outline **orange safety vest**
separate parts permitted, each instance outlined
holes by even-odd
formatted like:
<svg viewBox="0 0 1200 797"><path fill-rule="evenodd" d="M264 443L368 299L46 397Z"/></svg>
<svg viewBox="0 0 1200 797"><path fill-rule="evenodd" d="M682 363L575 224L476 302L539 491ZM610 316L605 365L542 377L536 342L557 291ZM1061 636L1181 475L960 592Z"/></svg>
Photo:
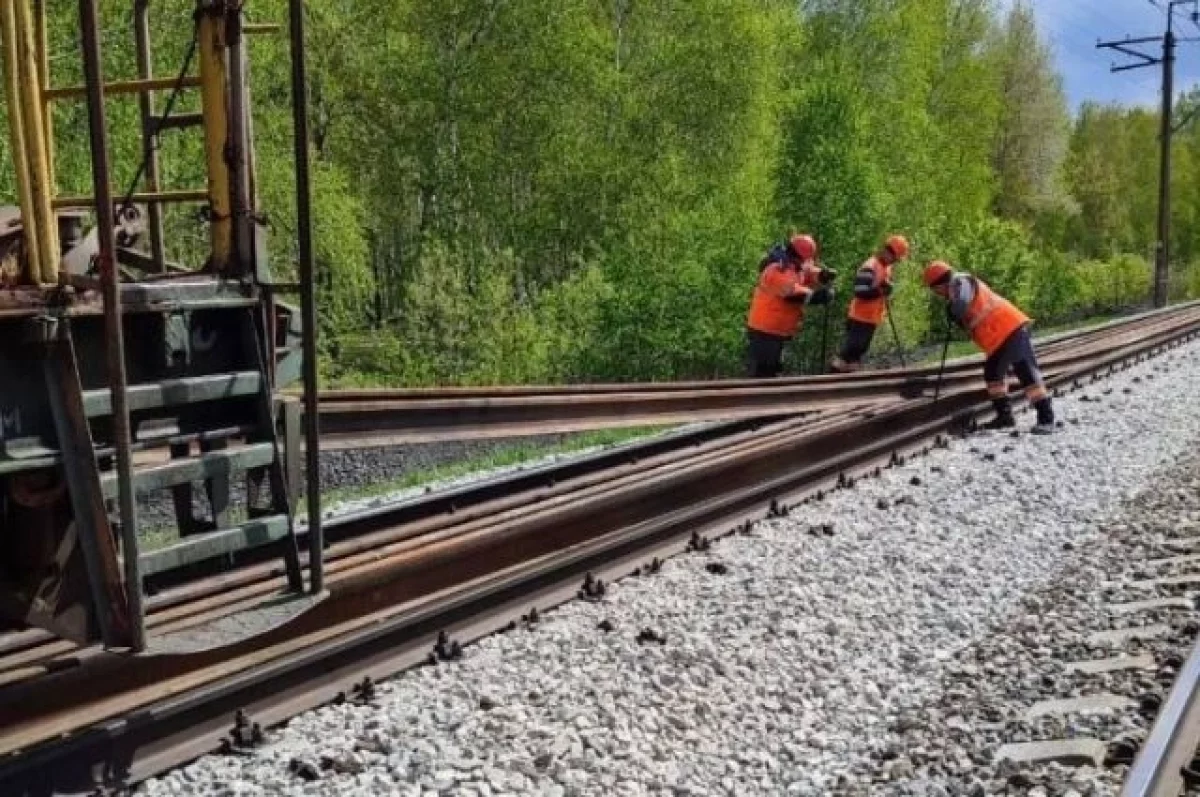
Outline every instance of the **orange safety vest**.
<svg viewBox="0 0 1200 797"><path fill-rule="evenodd" d="M884 296L874 299L861 299L855 296L850 303L847 316L852 320L876 326L880 325L886 317L887 302ZM874 273L875 277L873 287L879 287L891 280L893 266L885 264L873 255L861 268L870 268Z"/></svg>
<svg viewBox="0 0 1200 797"><path fill-rule="evenodd" d="M989 288L981 279L971 277L977 291L960 323L975 343L989 356L999 349L1010 336L1022 326L1030 321L1029 317L1013 304Z"/></svg>
<svg viewBox="0 0 1200 797"><path fill-rule="evenodd" d="M784 268L782 264L776 262L768 265L762 272L754 291L746 323L748 328L767 334L790 338L795 336L804 317L804 304L793 301L786 301L786 298L810 292L810 285L816 282L816 270L805 266L796 271Z"/></svg>

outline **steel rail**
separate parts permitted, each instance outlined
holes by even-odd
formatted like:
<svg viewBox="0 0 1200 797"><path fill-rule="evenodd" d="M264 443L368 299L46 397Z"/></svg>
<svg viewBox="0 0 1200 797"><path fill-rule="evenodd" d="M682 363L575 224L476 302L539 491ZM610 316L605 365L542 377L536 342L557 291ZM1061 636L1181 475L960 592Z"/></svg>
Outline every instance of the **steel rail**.
<svg viewBox="0 0 1200 797"><path fill-rule="evenodd" d="M1185 782L1182 772L1197 755L1197 749L1200 744L1200 641L1194 645L1188 658L1179 672L1166 701L1160 710L1151 731L1127 776L1122 788L1121 797L1175 797L1183 792Z"/></svg>
<svg viewBox="0 0 1200 797"><path fill-rule="evenodd" d="M310 615L251 644L184 662L107 658L92 669L38 682L45 702L30 702L36 690L23 690L18 704L0 704L29 714L0 730L0 747L12 753L16 744L26 753L0 763L0 791L6 794L34 793L48 785L91 781L98 769L119 781L136 780L213 748L234 707L250 707L258 721L275 721L326 699L364 672L386 674L427 646L430 634L483 612L529 605L530 591L560 590L572 578L622 557L627 560L700 529L729 530L729 525L760 516L766 502L793 502L905 448L916 448L986 406L976 389L960 388L943 396L937 407L929 400L901 401L864 419L834 419L804 433L780 434L762 444L742 443L738 453L665 470L640 489L598 490L592 500L569 502L494 527L491 534L471 532L419 549L363 565L340 577L330 575L335 595ZM1056 373L1050 381L1062 385L1195 335L1196 318L1158 327L1141 342L1119 338ZM88 681L96 692L91 703L75 702L80 684Z"/></svg>
<svg viewBox="0 0 1200 797"><path fill-rule="evenodd" d="M635 484L682 462L711 457L753 441L762 434L795 436L809 421L792 420L765 427L754 425L737 434L729 434L643 459L635 458L599 472L594 470L561 482L536 481L525 492L442 513L425 512L420 502L366 512L342 519L344 540L329 550L330 573L342 576L338 590L345 591L346 573L429 542L460 537L503 520L512 522L599 494L611 495L618 484ZM278 566L246 568L178 591L152 613L149 626L155 634L177 633L263 603L281 588ZM6 656L0 659L0 683L10 687L64 668L63 656L71 666L79 666L103 654L98 648L78 650L70 644L45 635L35 640L14 640Z"/></svg>
<svg viewBox="0 0 1200 797"><path fill-rule="evenodd" d="M679 431L538 468L515 472L398 502L356 511L332 519L325 529L332 546L326 555L330 561L367 550L373 545L385 543L395 536L379 531L399 527L411 532L464 522L547 497L552 492L590 483L626 469L676 460L714 444L731 442L770 426L774 419L756 419ZM186 582L185 578L198 573L165 573L180 585L164 589L147 601L151 627L157 629L162 620L172 622L185 615L182 607L218 595L228 597L241 594L233 591L275 579L280 571L275 559L250 550L237 559L234 572L222 565L219 576ZM62 655L79 655L78 647L37 629L0 636L0 684L5 683L5 673Z"/></svg>
<svg viewBox="0 0 1200 797"><path fill-rule="evenodd" d="M394 532L371 533L379 528L402 527L407 538L522 505L532 500L520 494L522 489L540 489L540 479L563 490L584 472L595 472L616 461L613 457L627 456L646 465L654 463L655 451L684 451L687 444L724 437L722 445L732 445L738 438L724 435L734 432L734 428L716 428L635 446L625 451L595 458L517 477L498 480L441 497L370 511L346 519L338 525L337 537L345 541L332 552L332 559L363 552L396 539ZM278 574L272 566L248 568L172 591L151 600L153 625L177 630L221 614L223 604L227 613L270 594L269 581ZM37 662L76 652L71 644L57 641L48 635L31 632L0 639L0 653L10 654L0 660L0 683L38 675ZM535 499L545 501L551 494L543 489ZM218 594L229 604L204 598ZM1121 334L1127 338L1135 334L1125 329Z"/></svg>
<svg viewBox="0 0 1200 797"><path fill-rule="evenodd" d="M528 504L532 500L516 489L518 485L506 479L503 488L507 492L502 499L478 503L478 488L437 501L418 501L407 507L388 507L357 514L334 523L331 538L342 541L328 554L338 570L345 566L344 558L355 555L377 557L389 551L380 547L399 538L408 539L437 531ZM157 631L179 631L253 605L271 593L277 570L273 562L187 587L152 600L152 627ZM7 649L10 655L0 661L0 683L38 676L37 663L73 651L73 646L45 635L20 638L7 644L0 640L0 653ZM634 472L647 476L646 468L657 461L650 451L664 444L670 453L665 463L704 452L704 438L720 444L728 453L743 434L736 425L687 434L674 441L670 439L631 448L627 454L639 467ZM554 489L543 489L536 474L530 474L534 481L526 486L540 491L536 499L544 509L547 500L568 488L577 489L583 485L572 473L578 465L557 466L543 476ZM612 458L603 456L593 463L580 463L592 473L599 473L601 462ZM592 477L588 483L613 479L620 470L615 468L605 475ZM37 645L44 647L21 656L20 651ZM774 428L769 424L756 432L760 437ZM220 602L203 600L215 594L223 596ZM1066 359L1073 360L1086 355L1077 353ZM178 607L186 599L193 602L188 606ZM377 531L397 527L403 531ZM794 423L781 428L801 428ZM856 411L853 405L840 411ZM1048 362L1050 370L1060 365ZM1127 337L1133 333L1121 331Z"/></svg>
<svg viewBox="0 0 1200 797"><path fill-rule="evenodd" d="M328 391L321 393L320 408L323 447L330 450L435 441L488 438L733 419L816 411L856 403L915 397L937 390L937 366L923 366L900 370L773 380L727 380L704 382L607 384L548 386ZM1143 315L1085 330L1066 333L1039 340L1039 352L1046 359L1071 348L1076 341L1121 331L1140 320L1175 316L1194 311L1195 303L1174 307L1164 316ZM947 361L942 379L949 384L978 380L982 357L972 356Z"/></svg>
<svg viewBox="0 0 1200 797"><path fill-rule="evenodd" d="M419 388L359 388L321 391L321 402L344 402L415 399L520 397L666 392L798 385L825 382L873 381L881 374L913 373L920 374L936 374L938 367L931 364L884 371L867 371L850 374L833 374L799 377L783 377L767 380L753 379L702 380L631 383L592 383L553 385L520 385ZM1040 352L1050 352L1081 339L1128 328L1133 324L1185 313L1199 306L1200 301L1176 304L1166 311L1149 311L1090 326L1038 337L1035 342ZM947 360L947 366L982 363L982 355L971 355ZM294 391L288 391L287 395L300 396Z"/></svg>
<svg viewBox="0 0 1200 797"><path fill-rule="evenodd" d="M923 383L902 378L850 386L775 388L659 393L614 393L599 395L547 396L536 400L505 398L340 402L326 405L322 417L325 449L454 440L479 439L586 431L595 429L664 425L815 412L894 396L918 398Z"/></svg>
<svg viewBox="0 0 1200 797"><path fill-rule="evenodd" d="M773 452L778 445L792 446L836 432L842 433L851 428L858 430L871 429L882 435L894 424L908 424L921 407L932 412L930 401L912 402L898 400L888 405L867 408L854 418L840 416L801 430L799 436L780 430L767 437L724 448L705 457L694 457L682 466L659 474L640 474L622 481L616 480L603 486L607 493L618 497L624 512L642 500L649 507L670 498L672 489L687 485L694 475L717 466L728 470L720 482L723 489L747 482L758 485L761 475L756 470L764 453ZM491 523L478 524L474 529L460 527L452 531L449 539L424 536L412 542L407 550L421 550L420 567L429 568L434 547L440 544L442 552L453 559L459 551L477 543L491 548L504 542L507 532L497 532L499 526L493 518ZM376 587L396 579L417 577L419 572L408 569L400 557L406 548L376 549L373 554L397 554L396 558L380 556L365 563L356 570L344 571L343 583L357 584L359 588ZM585 494L556 512L541 512L538 520L547 534L559 526L584 527L595 520L591 504L584 502ZM824 460L837 448L825 440L827 447L806 451L795 461ZM975 389L959 387L953 393L959 400L974 401L977 394ZM529 532L523 526L513 532L517 537ZM488 556L503 556L503 551L493 550Z"/></svg>
<svg viewBox="0 0 1200 797"><path fill-rule="evenodd" d="M640 472L655 462L670 462L690 453L699 455L707 441L718 441L731 452L740 427L734 425L682 434L515 477L507 477L438 496L356 514L335 523L333 538L342 542L331 551L331 560L365 554L376 557L388 549L375 547L401 539L409 539L527 504L532 500L544 502L554 494L582 487L581 476L615 466L622 456L639 465ZM254 605L271 594L277 571L273 564L261 564L171 590L151 600L151 623L156 631L178 631ZM93 656L96 651L81 651L42 632L33 631L0 638L0 685L40 676L40 664L71 653L76 661ZM1090 338L1110 346L1115 339L1135 340L1143 328L1131 331L1128 321L1114 331L1092 331ZM1064 356L1052 353L1047 367L1053 369L1088 355L1082 350ZM1161 314L1151 321L1159 325L1170 322L1170 318ZM588 484L614 476L621 471L615 469L606 477L592 477ZM527 490L539 490L534 499L522 494ZM773 429L769 424L757 433L761 436ZM553 490L543 489L543 483L558 486ZM397 527L403 531L378 531ZM664 452L670 453L667 459L659 459Z"/></svg>

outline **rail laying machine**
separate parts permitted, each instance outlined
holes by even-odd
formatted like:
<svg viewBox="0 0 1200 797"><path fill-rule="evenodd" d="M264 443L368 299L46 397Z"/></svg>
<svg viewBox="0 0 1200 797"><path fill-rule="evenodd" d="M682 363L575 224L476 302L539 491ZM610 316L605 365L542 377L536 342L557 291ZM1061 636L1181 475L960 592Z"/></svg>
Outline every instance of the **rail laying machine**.
<svg viewBox="0 0 1200 797"><path fill-rule="evenodd" d="M321 600L321 562L315 412L302 422L302 407L315 408L315 365L302 2L291 0L290 20L299 276L288 284L272 281L256 188L249 94L248 36L276 32L276 26L248 23L241 0L202 0L178 22L194 31L185 66L176 77L151 76L149 0L130 0L139 74L104 83L97 0L78 0L83 86L55 86L47 47L46 0L0 0L5 111L19 206L0 208L0 628L39 628L70 641L137 653L186 653L227 644L285 622ZM267 600L208 625L157 636L145 610L156 592L229 567L234 561L279 559L286 586ZM61 102L86 103L94 195L57 195L52 105ZM142 147L135 192L115 196L111 180L104 98L134 94L140 107ZM209 238L202 262L180 264L166 260L163 213L171 203L197 203ZM160 138L202 135L207 185L185 189L161 187ZM156 529L154 546L138 525L138 503L156 495L174 510L174 529ZM301 429L307 437L309 510L318 520L302 535L297 532L293 499L302 486L299 457ZM278 402L275 390L304 376L302 401ZM195 92L199 111L173 112L177 97ZM286 292L300 294L300 310L276 299Z"/></svg>

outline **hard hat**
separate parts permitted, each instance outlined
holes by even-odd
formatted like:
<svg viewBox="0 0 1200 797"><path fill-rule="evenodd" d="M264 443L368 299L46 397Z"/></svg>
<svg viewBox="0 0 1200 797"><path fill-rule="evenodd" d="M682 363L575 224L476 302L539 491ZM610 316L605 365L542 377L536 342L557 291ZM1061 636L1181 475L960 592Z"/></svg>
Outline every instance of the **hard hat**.
<svg viewBox="0 0 1200 797"><path fill-rule="evenodd" d="M809 260L815 258L818 250L817 244L812 236L806 235L796 235L791 237L789 245L792 252L802 260Z"/></svg>
<svg viewBox="0 0 1200 797"><path fill-rule="evenodd" d="M903 260L909 255L909 244L906 238L900 235L892 235L886 240L885 247L890 250L897 260Z"/></svg>
<svg viewBox="0 0 1200 797"><path fill-rule="evenodd" d="M930 263L925 269L923 273L923 282L928 287L933 287L948 280L952 273L952 269L946 262L938 260Z"/></svg>

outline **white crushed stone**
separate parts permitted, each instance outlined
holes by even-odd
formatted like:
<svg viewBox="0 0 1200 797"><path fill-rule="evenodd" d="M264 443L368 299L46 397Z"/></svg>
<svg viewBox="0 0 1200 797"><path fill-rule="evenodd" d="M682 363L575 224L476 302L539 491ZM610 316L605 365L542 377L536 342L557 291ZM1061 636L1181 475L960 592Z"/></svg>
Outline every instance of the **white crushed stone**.
<svg viewBox="0 0 1200 797"><path fill-rule="evenodd" d="M1151 695L1165 697L1178 667L1195 643L1198 585L1133 586L1130 582L1200 571L1200 561L1155 565L1149 562L1171 555L1172 540L1200 536L1200 452L1192 450L1150 484L1118 514L1090 532L1088 544L1076 549L1077 561L1046 589L1025 595L1020 608L979 643L959 652L947 672L937 710L951 718L942 724L966 728L965 735L945 734L932 742L928 757L933 763L924 774L928 788L914 793L933 793L932 784L944 785L949 793L1029 793L1040 786L1048 794L1117 795L1128 768L1118 764L1089 770L1054 766L978 766L956 771L952 764L954 750L966 750L977 757L1004 742L1086 737L1107 742L1125 741L1140 745L1150 728L1154 713L1131 710L1044 717L1031 721L1023 715L1037 701L1106 694L1141 700ZM1163 636L1114 648L1097 647L1087 641L1094 631L1162 623L1170 630ZM1090 674L1071 673L1065 663L1134 655L1151 661L1151 667ZM1151 598L1172 599L1183 605L1115 615L1110 605ZM985 784L984 792L971 791L972 780Z"/></svg>
<svg viewBox="0 0 1200 797"><path fill-rule="evenodd" d="M380 686L379 706L333 705L296 718L253 757L211 756L141 786L144 795L481 795L800 794L804 795L961 794L929 775L931 755L943 771L962 773L985 764L969 739L958 746L945 741L964 720L938 708L961 665L954 658L1015 613L1026 595L1055 584L1103 534L1103 524L1197 444L1200 428L1193 387L1200 376L1200 345L1192 344L1096 386L1056 401L1066 426L1051 437L980 434L873 478L715 545L710 553L669 560L657 576L621 581L600 604L576 602L549 613L536 627L489 638L467 649L461 662L415 670ZM1080 796L1099 788L1090 775L1064 775ZM664 633L665 644L639 644L634 638L645 627ZM308 782L288 770L292 761L307 762L319 779ZM729 566L727 575L709 574L704 566L715 559ZM1002 793L977 780L969 794ZM808 532L831 523L833 537ZM610 634L596 628L606 618L616 626Z"/></svg>

